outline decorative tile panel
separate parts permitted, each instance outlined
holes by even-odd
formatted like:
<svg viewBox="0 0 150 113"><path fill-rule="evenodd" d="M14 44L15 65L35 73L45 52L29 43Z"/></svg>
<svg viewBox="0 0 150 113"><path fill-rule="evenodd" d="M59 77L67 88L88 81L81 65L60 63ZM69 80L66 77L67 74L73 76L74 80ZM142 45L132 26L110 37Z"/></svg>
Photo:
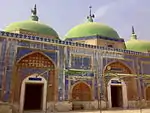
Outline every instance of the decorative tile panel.
<svg viewBox="0 0 150 113"><path fill-rule="evenodd" d="M88 56L73 54L71 54L71 67L69 68L77 69L81 69L90 70L91 68L92 61L90 60L92 60L91 57L92 56Z"/></svg>
<svg viewBox="0 0 150 113"><path fill-rule="evenodd" d="M18 60L24 56L25 55L29 54L33 52L39 52L37 50L26 48L18 48L17 53L16 61L17 60ZM40 53L41 51L44 55L45 54L57 64L57 53L55 52L46 52L41 50Z"/></svg>
<svg viewBox="0 0 150 113"><path fill-rule="evenodd" d="M19 72L20 76L21 76L21 80L22 80L29 75L31 75L35 73L40 74L46 71L48 69L40 68L30 68L26 67L28 68L21 68ZM48 71L47 73L45 73L42 75L47 81L50 76L50 74Z"/></svg>

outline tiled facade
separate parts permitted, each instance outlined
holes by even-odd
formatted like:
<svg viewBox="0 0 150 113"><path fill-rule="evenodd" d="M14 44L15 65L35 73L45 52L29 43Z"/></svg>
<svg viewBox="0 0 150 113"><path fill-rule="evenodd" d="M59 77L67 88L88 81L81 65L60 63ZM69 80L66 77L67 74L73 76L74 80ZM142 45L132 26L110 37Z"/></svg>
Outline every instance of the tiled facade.
<svg viewBox="0 0 150 113"><path fill-rule="evenodd" d="M107 84L113 78L120 78L125 82L126 86L124 93L126 92L127 99L123 102L128 104L121 107L132 107L131 102L135 103L140 98L146 101L150 100L149 91L147 89L150 83L149 78L150 73L149 69L150 63L149 64L150 57L150 53L145 53L137 52L116 48L110 48L101 46L85 44L76 42L75 43L73 39L64 41L48 38L32 36L23 34L11 33L1 31L0 34L0 77L1 101L20 104L22 83L25 78L30 76L34 74L40 74L47 82L47 95L46 108L50 105L56 103L60 106L62 102L69 103L62 106L72 106L78 99L73 97L79 96L80 105L84 103L85 106L97 106L95 101L101 99L103 108L109 108L108 93ZM110 40L123 43L125 41L122 39L115 40L110 38L96 36L91 37L84 37L83 40L92 39L97 39ZM84 89L77 88L78 92L74 89L77 85L81 85ZM86 92L88 96L82 100L82 96L86 96ZM31 81L36 81L37 79L32 78ZM112 84L117 84L112 81L111 85ZM121 85L121 81L117 83ZM91 107L91 109L97 109L92 107Z"/></svg>

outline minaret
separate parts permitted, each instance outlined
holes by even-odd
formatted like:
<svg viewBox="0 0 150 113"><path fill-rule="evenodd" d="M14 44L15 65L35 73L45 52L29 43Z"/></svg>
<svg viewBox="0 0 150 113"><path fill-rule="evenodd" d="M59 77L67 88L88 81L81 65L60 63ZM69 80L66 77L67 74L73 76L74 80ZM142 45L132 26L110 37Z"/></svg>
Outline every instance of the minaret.
<svg viewBox="0 0 150 113"><path fill-rule="evenodd" d="M93 18L95 17L94 13L93 15L91 11L92 7L93 6L88 7L90 8L89 16L87 16L88 22L93 22Z"/></svg>
<svg viewBox="0 0 150 113"><path fill-rule="evenodd" d="M135 39L136 40L137 39L137 35L135 33L134 27L132 25L132 32L131 39Z"/></svg>
<svg viewBox="0 0 150 113"><path fill-rule="evenodd" d="M39 17L37 15L37 10L36 5L35 3L34 9L31 9L32 17L31 15L31 20L36 21L38 21Z"/></svg>

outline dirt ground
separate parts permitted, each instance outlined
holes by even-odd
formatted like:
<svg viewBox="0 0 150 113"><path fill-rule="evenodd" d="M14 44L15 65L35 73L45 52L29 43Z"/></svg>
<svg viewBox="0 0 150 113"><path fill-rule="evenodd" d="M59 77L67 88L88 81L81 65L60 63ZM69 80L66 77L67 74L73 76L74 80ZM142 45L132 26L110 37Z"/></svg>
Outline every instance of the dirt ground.
<svg viewBox="0 0 150 113"><path fill-rule="evenodd" d="M146 109L138 110L140 109L136 110L110 110L99 112L101 111L74 111L68 113L150 113L150 109ZM67 113L65 112L60 112L63 113Z"/></svg>

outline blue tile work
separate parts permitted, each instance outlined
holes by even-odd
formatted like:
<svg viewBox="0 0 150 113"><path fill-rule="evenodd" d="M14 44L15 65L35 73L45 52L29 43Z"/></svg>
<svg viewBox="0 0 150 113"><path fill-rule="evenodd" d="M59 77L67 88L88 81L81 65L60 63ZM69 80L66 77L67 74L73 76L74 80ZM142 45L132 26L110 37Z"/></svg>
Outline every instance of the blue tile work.
<svg viewBox="0 0 150 113"><path fill-rule="evenodd" d="M6 39L2 38L0 38L0 42L2 45L0 49L1 53L0 54L0 90L2 87L2 81L4 69L4 61L5 57L6 47L7 42Z"/></svg>
<svg viewBox="0 0 150 113"><path fill-rule="evenodd" d="M25 55L38 50L34 49L26 48L20 48L20 46L17 50L17 54L16 59L17 61L22 57ZM54 61L55 64L57 64L57 53L55 52L48 52L40 50L40 52L43 52L45 54Z"/></svg>
<svg viewBox="0 0 150 113"><path fill-rule="evenodd" d="M142 63L141 72L141 74L143 74L146 75L144 74L150 75L150 62L149 64L145 63Z"/></svg>
<svg viewBox="0 0 150 113"><path fill-rule="evenodd" d="M39 43L31 42L23 41L19 41L18 46L20 46L28 48L39 49L52 50L58 50L59 49L58 46L56 46L48 44Z"/></svg>
<svg viewBox="0 0 150 113"><path fill-rule="evenodd" d="M0 31L0 37L7 37L7 36L11 37L17 41L18 41L18 46L25 47L23 48L18 48L17 55L16 59L18 60L20 58L26 54L27 54L34 51L40 51L42 52L51 58L59 67L59 75L58 77L59 85L58 89L59 95L57 96L62 97L64 88L65 88L65 99L69 98L68 97L67 91L68 93L68 80L65 80L65 87L64 84L64 76L63 69L73 69L80 69L89 70L91 60L89 57L79 58L75 58L76 62L73 63L73 60L70 64L70 59L71 54L78 54L89 55L94 61L93 63L95 67L93 68L99 72L98 76L101 81L102 70L105 65L111 61L115 60L113 59L107 58L107 61L105 58L103 61L103 66L99 65L102 63L99 56L103 54L98 54L94 51L100 52L104 50L107 51L124 53L128 55L124 55L125 58L133 59L135 61L136 57L145 56L150 57L150 53L144 53L126 50L114 48L110 48L92 45L87 44L83 44L76 42L70 42L77 39L73 39L64 41L46 38L47 37L37 37L28 35L13 33L11 33ZM4 43L3 44L1 51L2 52L0 58L0 76L1 78L3 74L5 71L6 79L6 92L4 96L4 100L7 101L9 97L9 93L11 76L13 63L15 54L13 48L14 48L10 43L10 51L8 52L6 51L6 47L7 41L1 38L0 43ZM24 78L27 74L31 73L38 72L40 73L44 71L44 69L39 69L37 70L33 68L25 68L20 71L22 78ZM121 39L119 40L106 37L96 36L94 37L82 37L84 41L84 39L98 38L107 40L111 40L123 42L125 41ZM42 50L58 50L59 52L59 56L57 53L51 52L46 52ZM97 89L98 83L95 82L95 95L96 99L98 94ZM125 61L121 60L122 61L132 68L132 62ZM138 60L145 61L149 61L150 59L150 58L141 58ZM149 66L145 65L147 66L144 66L144 70L150 70L146 68ZM67 47L67 49L65 53L63 47ZM7 58L7 67L5 66L5 62ZM65 62L63 58L64 54L66 58ZM85 81L89 84L91 84L91 81ZM1 82L2 82L0 77L0 88L1 86ZM76 83L73 80L71 84L72 84ZM65 75L65 77L71 76L69 75ZM102 81L99 82L103 85ZM77 49L71 49L73 48L79 48ZM144 73L150 73L145 71ZM47 74L43 76L47 77ZM22 41L24 40L29 40L27 41ZM59 44L60 45L62 46L60 48ZM54 44L58 44L57 46ZM79 76L81 75L76 75Z"/></svg>
<svg viewBox="0 0 150 113"><path fill-rule="evenodd" d="M66 55L70 57L66 58L70 60L67 62L68 66L66 67L73 69L79 69L90 70L91 68L93 55L94 51L90 50L86 50L81 48L70 48L69 51L69 56L68 54Z"/></svg>
<svg viewBox="0 0 150 113"><path fill-rule="evenodd" d="M26 48L19 48L18 46L17 50L16 61L20 60L19 59L25 55L30 53L30 52L34 51L34 50Z"/></svg>
<svg viewBox="0 0 150 113"><path fill-rule="evenodd" d="M148 62L150 62L150 59L150 58L146 57L148 58L144 57L140 57L138 58L138 62L140 69L139 71L141 71L138 73L143 74L150 74L150 71L148 67L150 66L150 63L149 64ZM147 63L141 63L143 62L147 62Z"/></svg>
<svg viewBox="0 0 150 113"><path fill-rule="evenodd" d="M95 85L94 83L95 89L95 95L94 93L95 99L98 99L98 93L102 92L100 93L104 94L103 84L104 86L104 84L102 80L103 70L103 66L100 64L103 64L104 61L103 60L101 57L102 54L97 52L95 52L94 57L94 61L93 65L94 63L95 75L95 79L94 77L95 81ZM98 88L99 84L101 87L100 88L100 92L98 92Z"/></svg>
<svg viewBox="0 0 150 113"><path fill-rule="evenodd" d="M66 47L66 49L64 53L65 53L65 58L66 56L65 63L65 68L68 69L71 67L69 63L70 61L70 50L72 50L68 47Z"/></svg>
<svg viewBox="0 0 150 113"><path fill-rule="evenodd" d="M38 42L36 41L43 43L41 42L46 42L50 43L57 44L65 46L73 46L86 48L100 50L104 50L108 51L106 50L111 49L111 51L117 52L121 52L126 54L135 55L150 56L150 54L148 53L137 52L128 50L121 49L115 48L111 48L99 46L92 45L86 44L82 44L77 42L67 41L63 41L56 39L52 39L44 37L43 38L41 37L34 36L22 34L12 33L1 31L0 32L0 38L1 36L4 37L11 37L17 39L15 40L22 39L30 41L29 40L35 41ZM108 39L108 37L105 38Z"/></svg>
<svg viewBox="0 0 150 113"><path fill-rule="evenodd" d="M84 57L77 55L71 55L71 68L76 69L81 69L90 70L91 68L92 58L89 56L82 56Z"/></svg>
<svg viewBox="0 0 150 113"><path fill-rule="evenodd" d="M112 38L114 37L109 38L111 37L106 37L98 35L94 35L96 36L92 36L80 37L76 37L67 39L67 40L72 41L83 40L96 39L101 39L113 41L120 42L124 42L124 39L119 38L121 39Z"/></svg>
<svg viewBox="0 0 150 113"><path fill-rule="evenodd" d="M94 88L95 92L94 97L95 95L95 99L98 99L98 86L97 79L95 79Z"/></svg>
<svg viewBox="0 0 150 113"><path fill-rule="evenodd" d="M71 85L71 86L78 82L82 81L80 80L75 80L77 81L71 80L70 79ZM88 81L86 80L81 80L87 83L88 85ZM90 84L89 83L89 85L90 85Z"/></svg>
<svg viewBox="0 0 150 113"><path fill-rule="evenodd" d="M148 61L149 62L150 61L150 57L145 58L147 57L139 57L139 61Z"/></svg>
<svg viewBox="0 0 150 113"><path fill-rule="evenodd" d="M137 56L136 56L125 54L124 57L126 59L132 59L132 60L136 59Z"/></svg>
<svg viewBox="0 0 150 113"><path fill-rule="evenodd" d="M13 71L13 69L15 58L16 52L15 54L16 49L17 41L13 40L8 40L7 43L7 49L6 50L4 62L5 62L4 66L5 66L4 70L5 78L5 92L3 96L3 101L8 101L10 94L11 79Z"/></svg>
<svg viewBox="0 0 150 113"><path fill-rule="evenodd" d="M69 86L68 81L68 75L66 75L65 78L65 100L69 99L68 98L68 89L69 91L68 86L69 88L68 84Z"/></svg>
<svg viewBox="0 0 150 113"><path fill-rule="evenodd" d="M20 77L21 75L21 80L22 80L29 75L36 74L34 73L40 74L46 71L48 69L38 68L21 68L19 72L18 71L19 75ZM46 73L45 73L42 75L47 81L49 77L53 75L49 75L51 74L48 72Z"/></svg>
<svg viewBox="0 0 150 113"><path fill-rule="evenodd" d="M58 90L59 94L58 95L58 99L61 100L59 101L64 100L65 94L64 95L65 91L65 81L63 80L65 80L64 76L65 78L64 71L65 67L63 66L65 66L64 62L65 58L64 47L60 47L59 50L59 57L58 55L59 59L58 57L59 61L58 60L59 64L59 67L58 65L59 70L58 81L58 88L59 86Z"/></svg>

